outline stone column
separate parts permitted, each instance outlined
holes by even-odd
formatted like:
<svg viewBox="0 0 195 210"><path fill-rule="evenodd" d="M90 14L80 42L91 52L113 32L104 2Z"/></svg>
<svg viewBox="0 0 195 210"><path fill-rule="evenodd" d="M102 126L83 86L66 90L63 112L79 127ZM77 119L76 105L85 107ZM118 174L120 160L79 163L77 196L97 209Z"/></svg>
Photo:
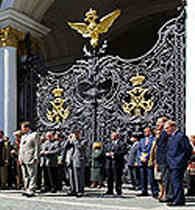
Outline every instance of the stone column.
<svg viewBox="0 0 195 210"><path fill-rule="evenodd" d="M27 33L31 34L30 38L32 44L31 48L36 49L41 44L41 39L49 33L50 29L42 25L38 22L29 17L10 8L9 8L5 10L0 10L0 128L4 131L5 135L10 137L12 135L13 131L17 129L17 115L21 114L17 112L17 53L20 52L20 55L25 55L25 48L23 49L21 48L25 46L18 46L18 42L23 42Z"/></svg>
<svg viewBox="0 0 195 210"><path fill-rule="evenodd" d="M17 62L16 64L17 57L17 49L14 47L1 47L0 50L0 64L1 68L0 73L0 94L1 98L0 103L0 127L4 132L6 136L10 136L15 129L16 131L17 125L17 71Z"/></svg>
<svg viewBox="0 0 195 210"><path fill-rule="evenodd" d="M6 136L11 136L11 135L15 129L16 131L17 123L17 62L17 39L16 34L12 31L11 27L7 27L0 30L0 84L0 127L4 132Z"/></svg>
<svg viewBox="0 0 195 210"><path fill-rule="evenodd" d="M186 134L189 135L195 135L195 80L195 34L195 30L193 26L195 22L195 1L193 0L188 0L187 11L186 30L186 36L187 40L186 47Z"/></svg>

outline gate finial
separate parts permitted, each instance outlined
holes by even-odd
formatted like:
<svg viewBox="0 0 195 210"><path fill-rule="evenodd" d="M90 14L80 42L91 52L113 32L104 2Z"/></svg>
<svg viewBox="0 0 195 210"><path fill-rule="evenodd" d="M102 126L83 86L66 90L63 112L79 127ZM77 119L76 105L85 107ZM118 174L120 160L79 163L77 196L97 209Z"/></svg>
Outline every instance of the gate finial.
<svg viewBox="0 0 195 210"><path fill-rule="evenodd" d="M73 29L80 33L85 38L91 38L90 43L93 47L99 46L98 45L98 43L100 34L105 33L107 32L113 23L118 17L120 14L120 10L116 10L112 12L100 19L99 23L95 22L98 18L96 11L96 10L91 9L85 14L86 18L83 20L87 23L74 23L68 22L68 25Z"/></svg>

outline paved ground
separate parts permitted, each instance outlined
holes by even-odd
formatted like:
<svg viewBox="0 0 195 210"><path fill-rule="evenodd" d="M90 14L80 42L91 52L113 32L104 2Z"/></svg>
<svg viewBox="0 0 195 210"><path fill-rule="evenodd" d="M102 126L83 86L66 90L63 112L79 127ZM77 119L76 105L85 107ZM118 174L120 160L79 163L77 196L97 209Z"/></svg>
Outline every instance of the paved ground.
<svg viewBox="0 0 195 210"><path fill-rule="evenodd" d="M85 196L80 198L72 197L68 197L63 193L54 193L56 194L49 193L43 194L39 194L35 197L31 198L27 198L21 195L21 191L17 191L9 190L0 192L0 210L65 210L63 209L70 210L167 210L171 209L182 210L195 210L195 197L191 197L187 198L187 205L184 207L178 207L180 208L173 207L171 208L166 206L166 204L161 204L156 200L150 197L138 198L135 196L137 192L128 190L123 190L124 194L122 197L112 196L103 196L105 189L99 190L86 189Z"/></svg>

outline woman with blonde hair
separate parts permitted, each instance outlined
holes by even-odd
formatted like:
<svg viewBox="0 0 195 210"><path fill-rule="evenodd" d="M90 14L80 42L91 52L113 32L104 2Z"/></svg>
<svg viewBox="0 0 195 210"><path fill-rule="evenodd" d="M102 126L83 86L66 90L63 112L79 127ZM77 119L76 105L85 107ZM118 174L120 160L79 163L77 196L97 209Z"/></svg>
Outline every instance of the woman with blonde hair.
<svg viewBox="0 0 195 210"><path fill-rule="evenodd" d="M104 153L103 146L101 142L94 142L92 146L92 152L91 157L92 155L91 168L91 174L90 179L92 183L91 186L92 188L98 186L96 185L100 185L97 187L101 188L104 177Z"/></svg>

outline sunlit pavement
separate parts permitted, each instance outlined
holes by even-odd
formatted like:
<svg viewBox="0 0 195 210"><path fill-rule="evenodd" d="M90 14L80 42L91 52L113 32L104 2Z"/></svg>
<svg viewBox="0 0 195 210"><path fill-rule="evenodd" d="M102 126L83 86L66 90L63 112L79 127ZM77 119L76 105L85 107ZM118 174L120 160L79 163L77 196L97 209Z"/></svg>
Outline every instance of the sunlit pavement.
<svg viewBox="0 0 195 210"><path fill-rule="evenodd" d="M71 210L124 210L152 210L176 209L178 210L183 209L188 210L195 210L195 197L187 197L186 206L182 207L167 207L165 203L161 204L150 196L148 197L135 197L138 192L125 189L123 191L123 196L113 196L103 195L106 189L91 189L87 188L84 196L79 198L73 197L68 196L64 193L59 192L55 193L36 194L36 197L29 198L22 196L22 191L8 190L0 190L0 210L58 210L64 210L62 209Z"/></svg>

